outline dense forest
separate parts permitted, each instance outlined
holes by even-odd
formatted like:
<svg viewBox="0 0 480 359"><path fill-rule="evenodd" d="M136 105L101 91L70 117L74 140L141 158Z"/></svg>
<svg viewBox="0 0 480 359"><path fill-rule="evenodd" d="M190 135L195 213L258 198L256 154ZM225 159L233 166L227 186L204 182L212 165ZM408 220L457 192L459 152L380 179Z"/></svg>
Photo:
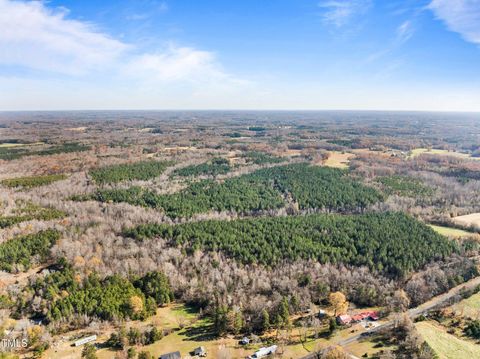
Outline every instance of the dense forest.
<svg viewBox="0 0 480 359"><path fill-rule="evenodd" d="M37 233L16 237L0 244L0 269L5 271L12 272L17 268L25 270L31 268L33 256L38 257L40 263L49 257L50 248L57 242L60 237L60 233L55 230L49 229Z"/></svg>
<svg viewBox="0 0 480 359"><path fill-rule="evenodd" d="M63 218L66 214L63 212L53 208L48 207L46 208L41 207L30 204L20 208L14 214L5 216L0 216L0 229L10 227L16 224L32 220L46 221Z"/></svg>
<svg viewBox="0 0 480 359"><path fill-rule="evenodd" d="M385 213L381 214L349 215L316 215L288 217L244 219L233 221L206 221L173 226L165 225L142 225L126 231L126 235L139 239L161 237L172 241L172 245L182 245L192 252L198 249L213 251L220 251L244 263L260 263L266 265L275 265L283 260L314 259L324 263L341 263L359 266L366 266L392 276L402 277L436 259L442 259L457 251L458 247L455 243L437 234L427 226L406 215L399 213Z"/></svg>
<svg viewBox="0 0 480 359"><path fill-rule="evenodd" d="M221 211L234 211L240 213L265 210L278 208L285 204L282 197L290 194L301 209L326 209L330 211L355 211L365 209L367 206L383 199L382 195L374 189L363 185L348 177L346 172L342 170L312 166L302 163L259 170L249 174L227 179L220 183L207 180L194 183L184 190L173 194L159 195L151 191L136 187L132 187L128 189L116 189L100 190L87 197L103 202L121 202L161 209L168 215L172 217L187 217L197 213L204 213L212 210Z"/></svg>
<svg viewBox="0 0 480 359"><path fill-rule="evenodd" d="M19 159L26 156L36 155L41 156L46 156L66 153L81 152L87 151L91 149L91 146L86 145L77 143L66 143L64 144L58 145L43 149L38 150L34 147L30 148L24 147L0 147L0 159L5 160L12 160Z"/></svg>
<svg viewBox="0 0 480 359"><path fill-rule="evenodd" d="M174 174L184 177L193 176L205 175L210 176L215 176L228 173L231 169L229 161L223 158L213 158L213 159L205 163L197 165L193 165L178 169L174 171Z"/></svg>
<svg viewBox="0 0 480 359"><path fill-rule="evenodd" d="M420 179L411 177L401 176L396 175L392 176L380 177L375 180L382 184L385 191L389 195L393 194L401 196L412 197L424 197L432 195L435 191L430 187L426 186Z"/></svg>
<svg viewBox="0 0 480 359"><path fill-rule="evenodd" d="M57 174L53 175L35 176L22 177L10 179L2 180L0 183L1 184L7 187L15 188L19 187L26 188L31 188L39 186L47 185L57 181L66 179L68 177L63 174Z"/></svg>
<svg viewBox="0 0 480 359"><path fill-rule="evenodd" d="M243 155L247 162L259 165L273 163L280 163L285 161L285 159L280 158L264 152L254 151L251 151L247 152Z"/></svg>
<svg viewBox="0 0 480 359"><path fill-rule="evenodd" d="M171 162L161 161L151 161L144 161L126 164L113 165L100 168L90 171L90 175L97 184L104 184L115 183L128 180L148 180L157 177L163 173L167 167L171 165Z"/></svg>
<svg viewBox="0 0 480 359"><path fill-rule="evenodd" d="M45 315L51 321L63 319L71 319L75 316L84 315L95 317L105 320L122 319L143 319L155 313L156 308L170 302L174 297L168 280L162 272L151 272L140 278L126 278L116 275L111 276L101 279L95 274L91 274L80 283L73 267L64 260L60 260L51 274L39 279L33 283L30 288L26 288L25 296L20 298L16 305L17 313L32 313L32 301L36 298L40 298L40 303L36 305L36 315Z"/></svg>

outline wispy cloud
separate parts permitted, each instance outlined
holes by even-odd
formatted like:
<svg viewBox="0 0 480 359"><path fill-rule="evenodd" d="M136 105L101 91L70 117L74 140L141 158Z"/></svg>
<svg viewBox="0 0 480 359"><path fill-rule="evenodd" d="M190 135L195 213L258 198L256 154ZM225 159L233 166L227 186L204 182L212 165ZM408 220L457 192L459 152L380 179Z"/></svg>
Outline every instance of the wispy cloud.
<svg viewBox="0 0 480 359"><path fill-rule="evenodd" d="M402 44L409 40L414 34L415 31L412 20L405 20L401 25L397 27L396 36L396 43L398 44Z"/></svg>
<svg viewBox="0 0 480 359"><path fill-rule="evenodd" d="M444 22L449 30L460 34L465 40L476 44L480 44L480 0L432 0L428 7L434 14L436 18Z"/></svg>
<svg viewBox="0 0 480 359"><path fill-rule="evenodd" d="M317 5L323 9L322 17L325 23L329 25L332 25L338 28L344 26L357 16L365 13L369 10L373 3L373 0L329 0L327 1L322 1Z"/></svg>
<svg viewBox="0 0 480 359"><path fill-rule="evenodd" d="M161 14L166 13L169 9L168 3L164 1L160 1L162 2L154 2L153 4L149 4L149 8L144 10L145 11L137 12L133 12L125 16L126 20L135 21L139 21L148 19L159 14Z"/></svg>

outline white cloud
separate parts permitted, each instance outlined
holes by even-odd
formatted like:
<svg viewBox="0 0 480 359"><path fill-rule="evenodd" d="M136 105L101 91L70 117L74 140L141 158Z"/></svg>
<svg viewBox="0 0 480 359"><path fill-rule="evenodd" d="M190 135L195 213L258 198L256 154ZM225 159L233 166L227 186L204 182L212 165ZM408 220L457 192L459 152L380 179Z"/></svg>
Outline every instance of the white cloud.
<svg viewBox="0 0 480 359"><path fill-rule="evenodd" d="M99 73L112 75L117 80L130 80L135 79L153 81L186 81L190 83L197 81L236 81L233 77L225 72L215 58L214 53L193 48L171 45L146 52L139 52L136 47L113 38L97 29L93 24L67 18L68 10L62 8L54 10L47 8L43 2L37 1L22 2L18 1L0 0L0 65L8 65L78 77ZM160 11L166 11L168 7L164 1L158 4Z"/></svg>
<svg viewBox="0 0 480 359"><path fill-rule="evenodd" d="M215 61L215 57L213 53L207 51L203 51L188 47L181 47L170 45L166 50L156 53L147 53L135 57L127 65L124 69L129 75L138 76L151 76L159 80L169 81L182 80L193 80L203 78L219 77L226 76L219 68Z"/></svg>
<svg viewBox="0 0 480 359"><path fill-rule="evenodd" d="M428 6L429 9L433 11L434 15L445 23L450 31L459 33L465 40L476 44L480 44L480 0L433 0Z"/></svg>
<svg viewBox="0 0 480 359"><path fill-rule="evenodd" d="M112 62L128 49L127 45L100 32L90 24L74 20L65 19L67 12L63 9L53 11L45 7L42 2L25 2L0 0L0 64L22 66L33 69L51 71L70 74L81 74Z"/></svg>
<svg viewBox="0 0 480 359"><path fill-rule="evenodd" d="M0 0L0 71L0 109L93 108L146 108L185 107L194 106L199 108L223 101L227 102L253 92L254 84L236 77L226 72L216 58L215 53L172 43L142 51L136 46L111 37L90 23L68 19L68 10L63 8L49 9L44 1L22 1ZM168 9L167 4L161 1L158 5L160 12Z"/></svg>
<svg viewBox="0 0 480 359"><path fill-rule="evenodd" d="M347 24L355 17L362 14L366 13L372 5L372 0L330 0L326 1L322 1L317 5L324 10L322 16L325 23L329 25L333 25L337 27L341 27Z"/></svg>

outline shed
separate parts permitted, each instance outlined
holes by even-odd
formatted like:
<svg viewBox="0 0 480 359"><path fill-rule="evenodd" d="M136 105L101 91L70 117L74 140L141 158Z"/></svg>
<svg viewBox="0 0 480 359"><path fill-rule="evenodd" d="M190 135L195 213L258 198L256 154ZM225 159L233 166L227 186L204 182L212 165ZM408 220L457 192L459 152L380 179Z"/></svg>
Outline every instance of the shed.
<svg viewBox="0 0 480 359"><path fill-rule="evenodd" d="M352 319L350 315L345 314L343 315L337 316L337 318L336 319L338 324L342 325L346 325L351 323L352 321Z"/></svg>
<svg viewBox="0 0 480 359"><path fill-rule="evenodd" d="M160 355L159 359L181 359L181 355L179 351L175 351L177 352L173 352Z"/></svg>

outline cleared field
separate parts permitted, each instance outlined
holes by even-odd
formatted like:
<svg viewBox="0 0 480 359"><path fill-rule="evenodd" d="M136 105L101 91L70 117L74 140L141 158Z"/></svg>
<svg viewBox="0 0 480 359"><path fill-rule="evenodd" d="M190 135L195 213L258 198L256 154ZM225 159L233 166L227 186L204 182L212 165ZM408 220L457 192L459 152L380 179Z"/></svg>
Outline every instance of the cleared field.
<svg viewBox="0 0 480 359"><path fill-rule="evenodd" d="M376 347L376 343L374 343L370 341L365 340L363 341L357 341L353 343L346 345L344 348L347 352L352 354L358 357L362 357L365 353L367 353L369 357L373 355L383 349L385 349L385 347Z"/></svg>
<svg viewBox="0 0 480 359"><path fill-rule="evenodd" d="M336 151L331 151L328 158L324 163L325 166L339 168L348 168L350 159L354 157L355 156L351 153L342 152Z"/></svg>
<svg viewBox="0 0 480 359"><path fill-rule="evenodd" d="M440 155L452 156L464 159L468 159L479 160L480 158L474 157L473 157L469 154L452 151L440 149L439 149L418 148L411 150L409 155L408 158L411 159L423 154Z"/></svg>
<svg viewBox="0 0 480 359"><path fill-rule="evenodd" d="M453 311L458 315L462 315L462 316L474 319L480 318L480 292L467 298L452 306Z"/></svg>
<svg viewBox="0 0 480 359"><path fill-rule="evenodd" d="M477 234L466 231L460 229L442 226L434 225L429 225L430 227L438 233L445 236L452 237L461 237L472 236L476 236Z"/></svg>
<svg viewBox="0 0 480 359"><path fill-rule="evenodd" d="M202 319L196 319L196 314L183 305L179 304L174 304L170 306L158 309L156 315L143 323L135 321L135 325L142 326L154 325L159 328L176 328L175 331L153 344L142 347L137 347L137 351L145 350L155 357L157 357L162 354L178 350L184 358L189 352L202 345L207 350L209 358L216 358L224 356L234 358L244 358L266 344L257 344L245 346L238 345L238 339L231 336L224 338L217 338L212 335L211 324L208 320ZM309 350L317 349L329 345L325 339L312 340L311 338L305 345L298 343L300 333L298 328L293 328L289 337L299 344L288 345L280 348L278 353L280 358L296 358L301 357L309 353ZM99 359L105 359L114 357L115 351L105 348L97 351L97 355ZM80 350L71 347L63 349L66 350L61 354L69 354L75 352L75 358L79 358ZM185 329L179 329L180 323ZM271 336L275 336L275 331L272 331Z"/></svg>
<svg viewBox="0 0 480 359"><path fill-rule="evenodd" d="M467 215L459 216L453 218L455 222L462 225L471 226L471 225L478 226L480 227L480 213L475 213Z"/></svg>
<svg viewBox="0 0 480 359"><path fill-rule="evenodd" d="M425 340L436 353L440 359L478 358L480 358L480 346L479 346L472 342L462 340L445 332L443 328L438 327L431 323L427 322L421 322L416 324L416 328Z"/></svg>
<svg viewBox="0 0 480 359"><path fill-rule="evenodd" d="M38 142L34 143L0 143L0 148L9 148L26 146L41 145L44 143L42 142Z"/></svg>

